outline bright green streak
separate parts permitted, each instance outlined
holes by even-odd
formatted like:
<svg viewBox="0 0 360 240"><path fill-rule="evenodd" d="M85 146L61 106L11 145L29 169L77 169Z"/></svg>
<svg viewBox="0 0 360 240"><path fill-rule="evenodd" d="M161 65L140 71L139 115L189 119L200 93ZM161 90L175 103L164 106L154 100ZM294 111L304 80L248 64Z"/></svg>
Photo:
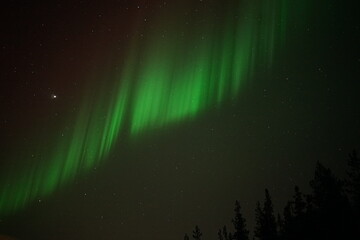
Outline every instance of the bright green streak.
<svg viewBox="0 0 360 240"><path fill-rule="evenodd" d="M136 86L134 105L131 117L131 135L136 135L146 129L159 128L172 123L195 117L200 113L212 106L222 103L227 98L237 96L241 85L250 73L252 64L253 50L257 48L255 39L258 31L256 21L237 14L241 10L234 4L228 7L228 16L225 16L225 21L220 25L216 23L205 30L206 36L199 39L190 41L185 38L180 38L170 41L155 36L150 43L149 52L145 53L145 66L137 80L140 84ZM271 41L263 46L269 52L273 51L274 45ZM189 48L184 47L179 55L178 46L187 44L183 42L190 42ZM266 31L275 32L275 26L268 26L272 29ZM251 14L258 14L252 8ZM265 36L264 41L269 38ZM250 9L251 5L246 7Z"/></svg>
<svg viewBox="0 0 360 240"><path fill-rule="evenodd" d="M86 173L106 157L113 148L126 123L128 124L130 137L134 138L148 130L161 128L175 123L193 118L207 110L237 96L243 83L252 75L255 64L270 64L274 56L275 42L284 38L287 10L287 0L264 0L260 1L249 1L244 4L233 3L237 1L228 1L225 13L219 13L220 19L211 14L207 19L208 25L201 26L201 32L194 34L199 28L183 25L184 19L178 18L171 23L173 30L165 38L160 32L168 24L159 17L157 30L149 30L145 48L138 43L130 49L128 61L124 66L116 84L110 88L115 92L108 94L109 90L100 90L96 97L89 95L84 101L76 119L71 136L60 139L45 164L32 167L15 176L5 179L0 191L0 216L9 214L23 208L30 202L47 196L82 173ZM164 17L171 19L170 15Z"/></svg>
<svg viewBox="0 0 360 240"><path fill-rule="evenodd" d="M94 105L90 102L84 102L83 107L77 118L72 136L63 139L58 143L56 148L52 155L51 161L49 164L28 169L21 174L19 178L10 180L11 184L5 184L2 188L0 194L0 206L1 216L25 207L27 203L33 200L42 198L52 193L59 187L72 180L82 172L87 171L96 166L99 161L107 156L119 134L123 121L128 95L128 90L126 86L122 86L118 91L118 95L111 100L107 110L103 101Z"/></svg>

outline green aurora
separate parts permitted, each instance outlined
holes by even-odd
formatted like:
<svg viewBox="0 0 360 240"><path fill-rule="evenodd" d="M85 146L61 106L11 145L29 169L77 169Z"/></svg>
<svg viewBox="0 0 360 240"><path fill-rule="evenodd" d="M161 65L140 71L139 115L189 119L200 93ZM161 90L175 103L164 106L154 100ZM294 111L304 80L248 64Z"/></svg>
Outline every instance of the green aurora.
<svg viewBox="0 0 360 240"><path fill-rule="evenodd" d="M70 183L80 174L85 174L105 160L116 144L119 138L137 139L141 134L159 129L197 117L212 108L237 97L242 87L253 75L255 65L271 66L277 48L285 39L289 0L234 1L230 0L219 7L218 14L203 13L204 23L192 26L186 25L183 18L176 15L176 10L157 15L153 29L146 29L146 39L137 38L131 41L126 60L112 86L110 91L103 89L98 91L95 98L90 94L85 96L72 129L72 133L60 139L50 153L47 162L13 173L2 180L0 191L0 216L8 215L22 209L35 200L48 196L58 189ZM162 35L163 29L168 29L166 36ZM215 7L220 4L214 2Z"/></svg>

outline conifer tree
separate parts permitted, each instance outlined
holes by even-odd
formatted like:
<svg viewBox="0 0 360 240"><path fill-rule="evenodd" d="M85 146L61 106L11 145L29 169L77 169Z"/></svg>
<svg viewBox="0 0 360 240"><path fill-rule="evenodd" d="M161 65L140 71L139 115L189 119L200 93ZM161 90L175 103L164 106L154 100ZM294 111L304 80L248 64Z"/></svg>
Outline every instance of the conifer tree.
<svg viewBox="0 0 360 240"><path fill-rule="evenodd" d="M249 239L248 234L249 236L249 232L246 228L246 221L242 216L241 211L241 207L239 202L237 200L235 203L235 207L234 211L235 213L235 217L232 221L235 231L232 237L234 237L231 239L238 240L247 240Z"/></svg>
<svg viewBox="0 0 360 240"><path fill-rule="evenodd" d="M220 240L224 240L223 234L221 229L219 229L218 234L218 239Z"/></svg>
<svg viewBox="0 0 360 240"><path fill-rule="evenodd" d="M256 224L254 232L254 237L258 239L264 239L264 235L263 237L264 231L264 214L260 204L260 202L257 202L255 210L255 218Z"/></svg>
<svg viewBox="0 0 360 240"><path fill-rule="evenodd" d="M268 190L266 188L265 193L265 197L263 209L258 201L257 205L256 210L255 209L256 215L256 223L255 232L254 234L257 239L264 240L272 240L277 239L277 227L275 218L274 213L273 206L270 195Z"/></svg>
<svg viewBox="0 0 360 240"><path fill-rule="evenodd" d="M224 225L222 230L222 232L220 228L218 234L219 236L219 234L221 235L221 239L226 240L232 240L232 236L231 233L228 233L226 225Z"/></svg>
<svg viewBox="0 0 360 240"><path fill-rule="evenodd" d="M298 186L295 186L295 193L293 198L294 200L294 215L297 216L302 216L304 213L306 205L305 201L304 201L302 193L300 191Z"/></svg>
<svg viewBox="0 0 360 240"><path fill-rule="evenodd" d="M198 228L198 225L196 225L194 230L193 231L193 238L196 240L201 240L202 235L202 231L201 233L199 226Z"/></svg>
<svg viewBox="0 0 360 240"><path fill-rule="evenodd" d="M312 224L309 226L312 227L311 233L315 234L315 238L328 239L349 239L343 234L348 234L347 231L349 224L349 220L348 216L350 211L348 200L344 192L344 182L340 180L333 174L329 168L324 167L321 163L317 162L315 170L314 178L309 182L312 189L311 199L313 204L312 211L307 213Z"/></svg>
<svg viewBox="0 0 360 240"><path fill-rule="evenodd" d="M358 156L356 151L354 150L349 156L348 165L349 169L347 172L349 179L347 182L348 188L348 192L349 192L357 214L360 214L360 157Z"/></svg>

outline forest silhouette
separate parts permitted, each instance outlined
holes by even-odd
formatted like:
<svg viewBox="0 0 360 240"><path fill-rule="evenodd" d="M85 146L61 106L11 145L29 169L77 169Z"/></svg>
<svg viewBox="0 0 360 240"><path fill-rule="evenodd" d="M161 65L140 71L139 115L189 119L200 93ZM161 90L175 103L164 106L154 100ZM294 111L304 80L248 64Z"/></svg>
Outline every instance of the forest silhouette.
<svg viewBox="0 0 360 240"><path fill-rule="evenodd" d="M257 202L255 210L255 224L252 239L261 240L288 240L349 239L358 239L360 235L360 158L355 150L348 156L346 177L340 178L333 174L331 170L323 165L318 161L316 164L314 175L309 184L311 189L309 194L303 194L298 186L294 186L294 192L292 198L286 203L282 213L275 215L273 205L269 191L265 188L265 198L263 202ZM229 231L226 225L218 230L218 240L250 240L249 231L246 224L246 219L242 216L240 203L236 200L234 210L234 218L232 219L233 231ZM197 224L192 233L193 240L202 240L203 234ZM189 235L185 234L184 240L190 240Z"/></svg>

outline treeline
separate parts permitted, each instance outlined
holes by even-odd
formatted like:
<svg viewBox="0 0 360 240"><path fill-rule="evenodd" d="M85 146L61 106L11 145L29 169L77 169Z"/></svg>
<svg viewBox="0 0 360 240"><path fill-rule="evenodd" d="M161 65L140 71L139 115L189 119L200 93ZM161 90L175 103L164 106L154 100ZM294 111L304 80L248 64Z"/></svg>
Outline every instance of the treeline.
<svg viewBox="0 0 360 240"><path fill-rule="evenodd" d="M252 239L263 240L291 240L336 239L340 240L345 239L360 239L360 159L355 150L353 153L349 154L347 174L346 179L339 178L332 173L330 169L317 162L313 179L310 181L311 193L307 194L302 193L298 186L294 186L294 193L292 199L289 200L285 206L282 213L275 215L271 198L269 191L265 188L265 197L263 202L257 202L255 210L255 217L256 221ZM232 219L233 231L229 231L226 225L219 229L217 238L220 240L250 240L249 231L247 228L245 218L242 216L240 203L236 200L234 211L235 217ZM202 240L203 234L197 225L190 236L196 240ZM185 233L184 240L190 240L189 235Z"/></svg>

